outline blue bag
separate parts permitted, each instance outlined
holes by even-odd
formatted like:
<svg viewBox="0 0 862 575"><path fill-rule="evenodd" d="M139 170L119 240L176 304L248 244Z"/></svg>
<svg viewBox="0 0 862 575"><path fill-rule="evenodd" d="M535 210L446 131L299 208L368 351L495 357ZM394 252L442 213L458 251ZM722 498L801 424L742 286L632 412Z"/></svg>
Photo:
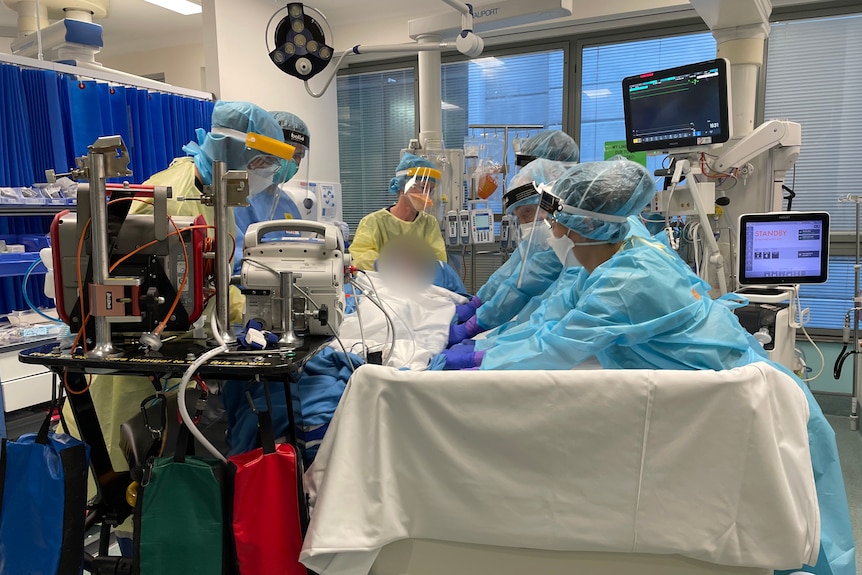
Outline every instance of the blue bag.
<svg viewBox="0 0 862 575"><path fill-rule="evenodd" d="M16 441L0 440L0 575L73 575L82 573L89 451L84 443L68 435L49 432L51 416L49 412L39 432L23 435Z"/></svg>

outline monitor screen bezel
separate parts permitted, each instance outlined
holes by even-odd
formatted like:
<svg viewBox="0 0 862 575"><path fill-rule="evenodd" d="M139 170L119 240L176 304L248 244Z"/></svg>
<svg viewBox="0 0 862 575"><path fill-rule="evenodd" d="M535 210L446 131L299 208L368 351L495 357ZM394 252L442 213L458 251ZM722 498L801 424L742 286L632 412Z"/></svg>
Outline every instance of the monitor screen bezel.
<svg viewBox="0 0 862 575"><path fill-rule="evenodd" d="M723 58L714 59L627 77L622 80L622 90L625 124L627 149L631 152L646 151L654 151L670 153L685 151L700 148L708 148L725 143L732 138L732 124L730 81L730 65L727 59ZM702 70L716 66L718 70L719 89L720 131L717 135L711 135L707 143L702 136L683 137L674 139L651 142L633 142L633 133L631 103L629 96L629 86L639 83L649 76L663 76L685 74Z"/></svg>
<svg viewBox="0 0 862 575"><path fill-rule="evenodd" d="M740 217L737 237L739 249L738 258L737 280L740 286L769 286L803 284L816 284L825 283L828 278L829 250L829 229L830 217L828 212L771 212L769 213L745 214ZM745 267L745 255L748 250L748 242L746 232L746 226L750 223L775 223L789 221L821 221L824 232L820 237L821 251L820 270L818 275L804 276L787 276L772 278L755 277L747 275Z"/></svg>

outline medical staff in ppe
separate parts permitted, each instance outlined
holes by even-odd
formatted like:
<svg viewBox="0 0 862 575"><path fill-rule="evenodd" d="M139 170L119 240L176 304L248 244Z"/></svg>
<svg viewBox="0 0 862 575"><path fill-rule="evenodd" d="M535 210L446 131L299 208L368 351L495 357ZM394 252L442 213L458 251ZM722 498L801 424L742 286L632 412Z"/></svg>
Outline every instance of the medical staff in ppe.
<svg viewBox="0 0 862 575"><path fill-rule="evenodd" d="M497 327L517 315L533 297L543 294L559 277L564 267L548 244L550 229L544 222L546 214L538 207L539 199L538 186L555 182L572 164L539 158L524 166L510 181L509 188L503 199L503 207L509 215L517 218L520 237L517 249L512 255L488 280L469 302L456 307L456 315L461 322L450 325L449 346L488 330Z"/></svg>
<svg viewBox="0 0 862 575"><path fill-rule="evenodd" d="M278 165L271 176L261 173L249 174L250 189L248 199L248 206L238 206L233 209L237 228L234 264L234 273L239 274L245 233L250 224L264 221L286 219L303 219L304 210L300 209L287 189L290 181L299 173L299 169L309 149L310 134L304 121L292 113L278 111L270 113L280 126L283 140L295 148L294 156L290 159L279 159ZM307 175L304 179L307 187Z"/></svg>
<svg viewBox="0 0 862 575"><path fill-rule="evenodd" d="M579 164L562 176L554 186L554 195L543 196L541 204L554 218L552 246L561 260L573 252L583 266L571 288L554 295L541 316L534 314L530 317L531 330L514 331L499 339L492 348L478 352L461 349L453 355L453 367L464 368L480 365L482 369L570 369L593 355L605 369L633 369L722 370L767 360L762 349L742 327L727 305L709 298L709 285L695 275L688 266L664 244L628 234L629 216L637 214L656 191L650 174L640 165L624 160ZM850 575L855 572L855 548L834 434L807 386L785 367L773 365L795 379L807 398L809 409L808 433L821 518L821 549L818 564L801 570L817 574Z"/></svg>
<svg viewBox="0 0 862 575"><path fill-rule="evenodd" d="M545 130L523 140L517 140L516 146L516 165L522 167L538 158L543 158L556 161L575 163L579 161L579 147L569 135L559 130Z"/></svg>
<svg viewBox="0 0 862 575"><path fill-rule="evenodd" d="M172 187L172 198L168 200L168 214L174 216L203 216L210 225L214 222L213 209L196 200L201 197L204 185L212 185L212 161L224 161L228 170L262 170L271 179L279 164L279 159L245 147L245 134L254 133L282 141L281 129L271 115L263 109L251 103L219 101L215 104L212 115L210 132L198 128L196 138L182 148L189 156L174 159L167 169L155 174L145 181L144 185L167 186ZM90 391L114 471L128 470L124 454L119 447L120 425L139 413L141 401L156 391L149 378L132 376L100 376L93 376ZM243 298L238 289L232 286L230 300L230 316L232 322L238 323L242 321ZM152 205L133 202L129 213L153 213ZM66 417L72 435L79 435L69 411ZM125 540L121 533L131 531L131 522L127 521L120 530L120 539ZM233 217L229 216L231 232L234 226ZM178 201L179 197L189 198L191 201Z"/></svg>
<svg viewBox="0 0 862 575"><path fill-rule="evenodd" d="M579 148L570 136L559 130L540 131L529 138L514 140L513 145L516 152L516 166L522 167L539 158L561 162L568 166L579 162ZM509 278L516 267L520 265L519 261L511 262L511 258L501 268L490 277L472 300L457 309L458 321L465 322L482 303L488 300L488 295L496 293L502 282ZM511 198L511 192L519 185L527 183L524 176L519 178L517 172L508 185L510 192L507 196ZM519 210L519 223L529 225L534 220L529 211ZM533 204L525 197L520 197L518 204L525 205ZM489 316L484 319L489 325L493 321ZM519 206L511 205L513 211Z"/></svg>
<svg viewBox="0 0 862 575"><path fill-rule="evenodd" d="M425 212L435 205L441 173L432 161L409 153L404 153L396 169L395 177L390 181L389 192L399 195L397 201L394 205L367 215L360 221L349 249L353 265L360 269L372 270L382 248L395 238L408 236L413 239L419 239L431 247L437 259L446 263L447 257L446 250L439 224L435 217Z"/></svg>

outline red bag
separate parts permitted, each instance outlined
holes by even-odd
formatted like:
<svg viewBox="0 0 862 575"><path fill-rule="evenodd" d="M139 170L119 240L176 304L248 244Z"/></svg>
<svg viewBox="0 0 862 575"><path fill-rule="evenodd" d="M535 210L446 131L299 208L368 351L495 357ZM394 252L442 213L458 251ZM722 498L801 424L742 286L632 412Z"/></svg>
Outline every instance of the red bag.
<svg viewBox="0 0 862 575"><path fill-rule="evenodd" d="M228 458L232 483L232 513L231 524L239 575L307 575L307 569L298 561L302 544L304 527L307 523L307 512L302 484L302 465L296 447L289 443L275 445L271 414L271 401L267 382L264 384L268 411L262 412L256 410L258 416L262 448Z"/></svg>

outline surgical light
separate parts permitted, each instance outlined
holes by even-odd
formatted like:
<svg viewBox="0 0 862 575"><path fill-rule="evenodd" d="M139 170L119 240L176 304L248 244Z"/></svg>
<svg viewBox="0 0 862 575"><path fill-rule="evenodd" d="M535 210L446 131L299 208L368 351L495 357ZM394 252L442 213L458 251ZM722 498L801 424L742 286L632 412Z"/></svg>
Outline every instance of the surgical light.
<svg viewBox="0 0 862 575"><path fill-rule="evenodd" d="M303 80L307 80L322 71L329 63L333 54L333 49L325 43L327 35L331 37L324 17L319 12L300 3L290 3L273 15L267 27L266 37L270 58L279 69L288 74ZM274 25L274 30L270 29L277 16L284 11L286 15ZM269 46L271 37L274 41L274 47Z"/></svg>
<svg viewBox="0 0 862 575"><path fill-rule="evenodd" d="M146 2L178 13L184 15L200 14L203 11L201 5L193 3L188 0L145 0Z"/></svg>

